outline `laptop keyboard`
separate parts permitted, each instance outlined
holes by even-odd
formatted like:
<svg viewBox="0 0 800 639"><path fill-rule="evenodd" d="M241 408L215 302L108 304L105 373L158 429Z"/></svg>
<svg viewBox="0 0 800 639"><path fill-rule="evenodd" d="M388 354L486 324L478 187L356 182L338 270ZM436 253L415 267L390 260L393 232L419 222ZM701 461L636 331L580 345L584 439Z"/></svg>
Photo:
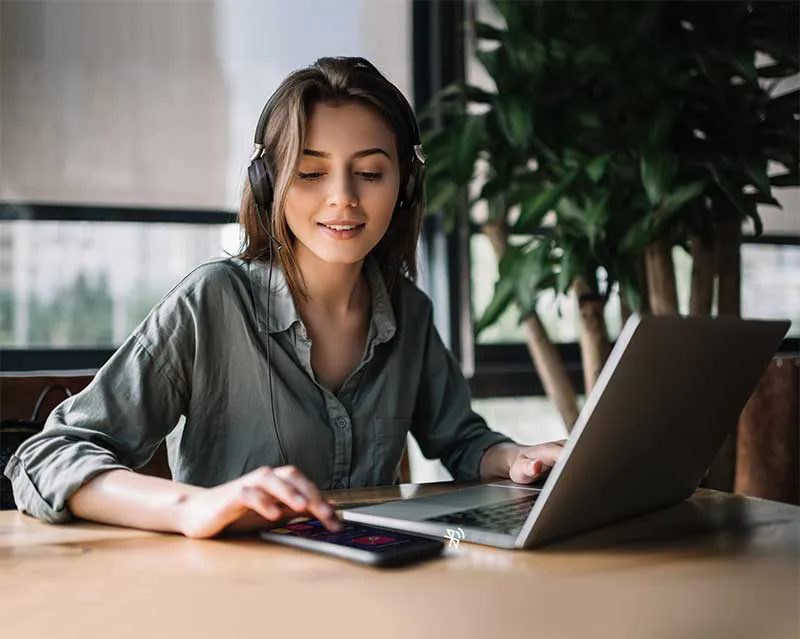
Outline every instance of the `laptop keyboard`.
<svg viewBox="0 0 800 639"><path fill-rule="evenodd" d="M531 495L503 503L469 509L427 519L427 521L445 523L453 525L482 529L508 534L515 533L520 530L531 509L534 502L538 497L538 492Z"/></svg>

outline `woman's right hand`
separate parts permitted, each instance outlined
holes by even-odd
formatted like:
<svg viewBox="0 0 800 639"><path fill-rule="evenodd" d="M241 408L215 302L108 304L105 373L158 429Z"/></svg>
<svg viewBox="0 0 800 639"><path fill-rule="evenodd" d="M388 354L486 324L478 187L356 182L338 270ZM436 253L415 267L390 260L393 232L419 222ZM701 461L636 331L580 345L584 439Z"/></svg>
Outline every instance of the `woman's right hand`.
<svg viewBox="0 0 800 639"><path fill-rule="evenodd" d="M287 517L310 515L319 519L328 530L339 531L342 525L332 506L324 500L316 486L293 466L282 466L276 468L262 467L230 482L189 494L179 507L179 531L186 536L193 538L211 538L229 527L238 530L251 530L265 527Z"/></svg>

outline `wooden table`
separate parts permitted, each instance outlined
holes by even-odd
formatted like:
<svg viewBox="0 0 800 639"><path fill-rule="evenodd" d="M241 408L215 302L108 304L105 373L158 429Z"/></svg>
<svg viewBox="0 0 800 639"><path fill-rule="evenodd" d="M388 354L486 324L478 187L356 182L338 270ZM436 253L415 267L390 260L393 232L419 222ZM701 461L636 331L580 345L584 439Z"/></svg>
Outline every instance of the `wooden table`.
<svg viewBox="0 0 800 639"><path fill-rule="evenodd" d="M0 512L0 637L30 639L188 637L382 637L492 638L496 637L735 638L800 638L800 507L700 490L690 500L672 508L535 551L504 551L463 543L443 559L407 568L383 571L301 551L264 544L252 538L203 541L83 523L51 527L14 512ZM379 500L452 489L453 483L331 493L338 500Z"/></svg>

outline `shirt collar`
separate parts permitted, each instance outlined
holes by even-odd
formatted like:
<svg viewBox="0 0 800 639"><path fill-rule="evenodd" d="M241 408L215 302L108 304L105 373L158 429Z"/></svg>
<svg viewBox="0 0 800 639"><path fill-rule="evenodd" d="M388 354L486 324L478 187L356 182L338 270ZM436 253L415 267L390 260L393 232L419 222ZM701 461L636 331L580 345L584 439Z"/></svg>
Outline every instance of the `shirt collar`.
<svg viewBox="0 0 800 639"><path fill-rule="evenodd" d="M246 263L252 287L253 300L258 328L262 333L268 325L270 334L287 330L296 322L302 322L293 299L284 273L279 264L273 264L270 284L270 264L257 260ZM371 319L379 342L386 342L393 337L396 331L396 319L389 294L379 266L374 258L370 257L366 259L365 268L371 293ZM269 313L267 314L267 290L272 290Z"/></svg>

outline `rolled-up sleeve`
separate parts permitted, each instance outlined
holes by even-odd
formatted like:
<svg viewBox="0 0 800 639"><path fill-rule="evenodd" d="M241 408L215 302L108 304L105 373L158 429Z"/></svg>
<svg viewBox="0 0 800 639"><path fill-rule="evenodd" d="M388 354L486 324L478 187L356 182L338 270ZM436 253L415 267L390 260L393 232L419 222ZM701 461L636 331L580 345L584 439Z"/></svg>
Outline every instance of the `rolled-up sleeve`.
<svg viewBox="0 0 800 639"><path fill-rule="evenodd" d="M186 348L186 339L182 339L178 316L173 305L162 303L126 341L100 370L87 388L59 405L48 417L43 431L26 440L11 458L4 472L12 483L15 500L19 509L35 517L51 523L65 522L71 518L66 502L82 485L97 475L109 470L138 468L147 463L163 440L176 425L185 407L187 394L186 379L174 362L181 360L177 350Z"/></svg>
<svg viewBox="0 0 800 639"><path fill-rule="evenodd" d="M514 442L511 438L489 429L485 421L471 409L471 399L468 383L462 374L455 359L443 343L430 314L426 325L424 361L412 426L412 432L426 458L439 458L456 481L466 481L480 478L480 461L484 453L489 447L501 442Z"/></svg>

